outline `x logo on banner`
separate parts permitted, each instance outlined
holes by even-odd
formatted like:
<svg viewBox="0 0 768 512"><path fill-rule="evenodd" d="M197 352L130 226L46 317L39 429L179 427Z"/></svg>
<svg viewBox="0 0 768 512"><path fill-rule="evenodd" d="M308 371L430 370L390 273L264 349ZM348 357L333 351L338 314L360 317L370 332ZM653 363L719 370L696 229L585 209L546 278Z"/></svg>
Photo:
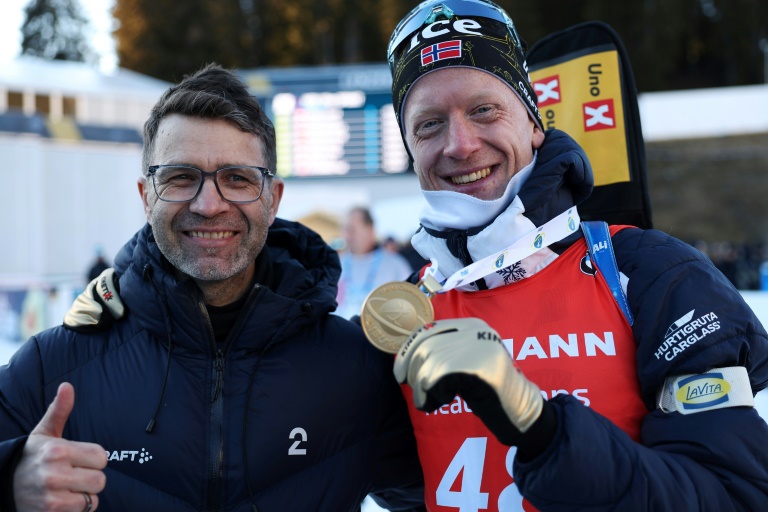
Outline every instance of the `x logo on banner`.
<svg viewBox="0 0 768 512"><path fill-rule="evenodd" d="M584 112L588 117L585 122L586 127L593 127L598 124L602 124L608 126L614 126L614 120L605 116L609 111L610 106L607 103L596 108L593 108L586 105L584 107Z"/></svg>
<svg viewBox="0 0 768 512"><path fill-rule="evenodd" d="M558 78L556 78L546 83L540 82L534 83L534 88L537 93L539 104L551 99L556 101L560 101L560 94L558 90L556 90L559 84Z"/></svg>

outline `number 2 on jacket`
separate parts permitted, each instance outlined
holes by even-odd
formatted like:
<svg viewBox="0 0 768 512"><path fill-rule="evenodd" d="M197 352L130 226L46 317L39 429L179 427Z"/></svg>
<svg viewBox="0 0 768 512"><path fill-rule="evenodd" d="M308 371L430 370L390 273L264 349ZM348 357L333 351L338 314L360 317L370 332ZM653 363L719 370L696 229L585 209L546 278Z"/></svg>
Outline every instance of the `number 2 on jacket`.
<svg viewBox="0 0 768 512"><path fill-rule="evenodd" d="M288 451L288 455L306 455L306 448L299 448L300 443L307 441L307 434L305 430L300 427L296 427L290 432L289 439L294 439L294 442L291 446Z"/></svg>

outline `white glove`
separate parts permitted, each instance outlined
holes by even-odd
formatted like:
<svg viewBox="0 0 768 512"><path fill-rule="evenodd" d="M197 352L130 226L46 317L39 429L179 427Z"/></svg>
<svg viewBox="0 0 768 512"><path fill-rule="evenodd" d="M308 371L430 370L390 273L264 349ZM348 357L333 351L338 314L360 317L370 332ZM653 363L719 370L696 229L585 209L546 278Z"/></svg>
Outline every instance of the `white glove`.
<svg viewBox="0 0 768 512"><path fill-rule="evenodd" d="M452 401L457 394L465 400L473 411L502 443L513 445L517 439L531 427L541 414L543 406L543 399L538 387L530 381L515 367L498 334L482 320L475 318L463 318L433 322L422 327L413 333L397 354L394 367L394 375L401 384L407 381L413 390L413 400L416 407L424 411L432 411Z"/></svg>
<svg viewBox="0 0 768 512"><path fill-rule="evenodd" d="M125 308L119 296L119 290L114 269L108 268L88 284L84 290L76 299L64 317L64 325L74 330L83 330L96 329L122 317L125 312Z"/></svg>

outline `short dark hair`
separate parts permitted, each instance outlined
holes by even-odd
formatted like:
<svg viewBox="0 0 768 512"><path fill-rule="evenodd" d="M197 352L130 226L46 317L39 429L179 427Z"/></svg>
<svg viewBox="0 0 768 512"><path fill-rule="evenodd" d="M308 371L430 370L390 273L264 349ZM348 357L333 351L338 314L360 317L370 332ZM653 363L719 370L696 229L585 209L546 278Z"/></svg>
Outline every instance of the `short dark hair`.
<svg viewBox="0 0 768 512"><path fill-rule="evenodd" d="M374 226L374 221L371 213L369 209L365 207L361 206L356 206L351 209L349 213L350 215L354 213L358 213L361 215L361 219L365 225L370 226Z"/></svg>
<svg viewBox="0 0 768 512"><path fill-rule="evenodd" d="M232 72L212 62L192 75L186 75L181 82L165 91L152 109L149 117L144 126L144 142L142 159L143 171L146 175L148 167L156 163L150 161L153 155L156 138L161 120L172 113L208 119L223 119L229 121L245 132L253 133L261 139L264 148L267 168L276 172L276 143L274 126L256 99L251 96L246 85Z"/></svg>

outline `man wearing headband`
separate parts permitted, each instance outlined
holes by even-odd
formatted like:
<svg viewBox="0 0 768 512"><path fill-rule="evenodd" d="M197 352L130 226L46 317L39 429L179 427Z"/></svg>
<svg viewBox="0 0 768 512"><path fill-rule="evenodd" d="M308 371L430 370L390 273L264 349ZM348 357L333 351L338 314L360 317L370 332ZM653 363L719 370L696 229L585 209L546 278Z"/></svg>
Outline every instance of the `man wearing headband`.
<svg viewBox="0 0 768 512"><path fill-rule="evenodd" d="M768 340L765 330L735 289L700 252L662 232L617 225L588 253L576 207L593 191L592 171L584 151L565 132L544 130L526 68L525 47L508 15L492 2L477 0L430 0L419 5L400 22L391 38L388 54L393 80L393 102L401 132L427 202L412 245L433 264L421 272L444 283L432 300L436 320L415 331L396 355L394 371L409 404L426 481L426 502L431 511L526 510L762 510L768 502L768 428L753 407L753 395L768 383ZM609 286L609 268L594 269L589 254L612 250L615 254L616 297Z"/></svg>

